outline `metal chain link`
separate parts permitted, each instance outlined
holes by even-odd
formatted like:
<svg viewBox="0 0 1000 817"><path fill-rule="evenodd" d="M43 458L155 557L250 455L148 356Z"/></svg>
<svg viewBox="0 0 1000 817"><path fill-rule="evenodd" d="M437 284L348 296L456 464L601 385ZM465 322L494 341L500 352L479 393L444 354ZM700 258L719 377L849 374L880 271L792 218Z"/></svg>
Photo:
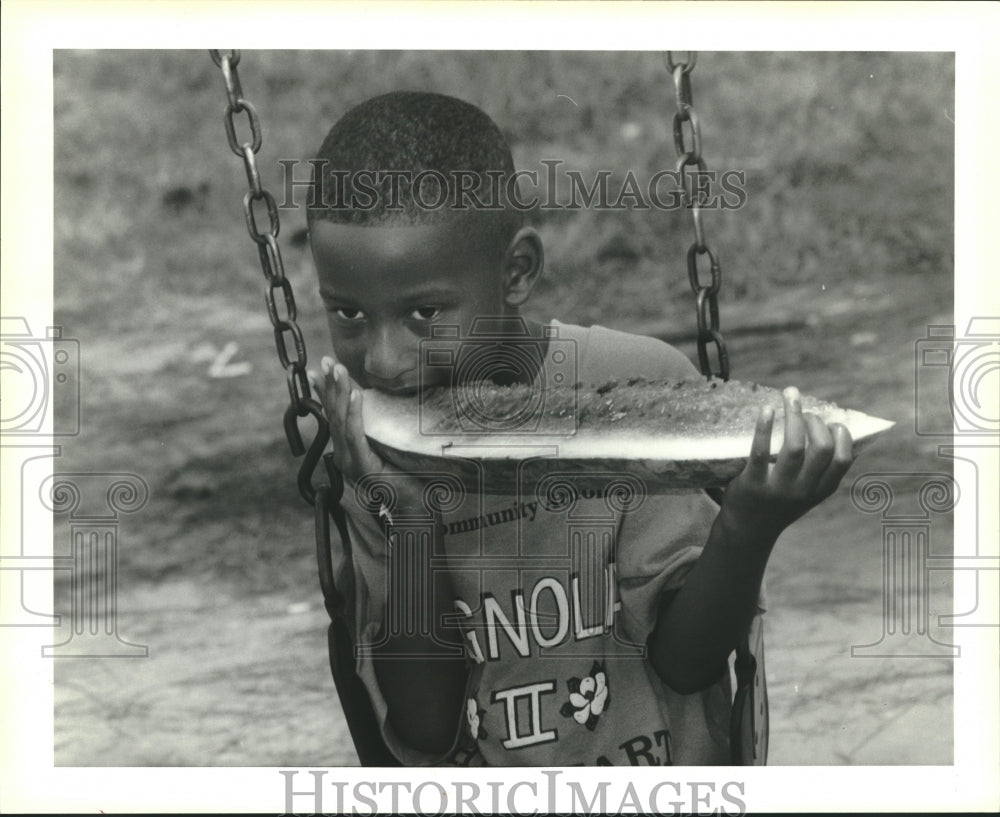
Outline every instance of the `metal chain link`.
<svg viewBox="0 0 1000 817"><path fill-rule="evenodd" d="M243 196L243 207L248 233L257 246L259 261L268 286L265 291L265 302L272 325L278 358L286 373L290 404L285 412L283 423L290 448L294 456L306 455L299 472L298 485L303 497L312 505L315 500L315 490L312 485L312 475L329 439L329 430L321 406L312 396L306 370L307 358L303 335L296 321L297 311L293 290L285 274L278 239L280 224L277 204L272 194L262 185L256 159L262 145L260 120L256 109L244 96L237 67L240 61L240 51L210 50L210 56L223 75L227 100L224 116L225 129L230 149L243 160L249 191ZM307 453L298 426L298 418L310 415L317 421L317 433ZM236 116L244 113L250 130L249 139L241 141L237 135ZM261 230L258 219L258 210L266 210L267 229ZM276 290L280 290L285 311L279 309Z"/></svg>
<svg viewBox="0 0 1000 817"><path fill-rule="evenodd" d="M719 313L717 296L721 287L721 267L717 255L705 240L701 214L705 191L698 188L697 182L686 169L693 166L697 172L704 173L707 167L702 157L700 122L693 108L690 75L696 63L696 52L688 52L685 61L675 61L672 52L666 52L664 62L673 79L676 108L673 119L673 134L681 192L692 214L695 239L688 249L687 264L689 283L696 297L696 310L698 330L697 343L700 370L707 377L716 376L725 381L729 379L729 359L725 342L719 330ZM748 635L739 641L736 648L737 681L736 700L747 702L751 714L759 704L766 735L767 701L765 688L755 689L754 684L763 677L763 664L758 677L756 660L752 654ZM752 759L748 761L740 750L742 740L732 739L732 758L734 764L759 762L766 763L766 737L761 751L758 755L754 714L751 715L750 739L754 741ZM698 266L699 256L708 256L710 281L707 285L701 283ZM730 733L738 738L742 732L742 708L736 708ZM709 342L715 346L719 371L712 371L708 350ZM719 489L710 489L705 492L721 507L725 493ZM684 124L690 126L690 144L685 139ZM758 705L757 696L762 696Z"/></svg>
<svg viewBox="0 0 1000 817"><path fill-rule="evenodd" d="M695 238L687 253L687 267L689 282L696 299L698 359L701 371L707 377L715 376L724 380L729 380L729 359L725 342L719 330L719 314L717 297L721 287L721 268L717 254L707 243L702 222L702 209L708 193L701 183L706 180L707 165L701 155L702 147L700 121L693 107L690 76L697 59L696 52L686 52L686 59L676 61L672 52L666 52L664 62L673 79L675 106L672 128L675 152L677 156L676 169L684 202L691 212ZM699 258L707 256L710 283L703 285L699 268ZM715 346L718 368L714 373L709 357L709 343Z"/></svg>
<svg viewBox="0 0 1000 817"><path fill-rule="evenodd" d="M366 712L367 703L351 664L344 660L343 653L353 654L350 633L345 623L346 599L334 583L331 518L335 524L340 539L339 550L350 565L350 542L345 513L340 503L344 488L343 477L333 464L332 457L323 453L330 439L329 427L321 406L312 396L306 372L307 359L304 339L297 321L297 308L291 284L285 275L278 239L280 226L278 208L273 195L262 185L256 161L262 142L259 118L255 108L244 98L237 68L240 58L239 51L222 52L213 50L210 55L223 74L227 97L224 121L230 148L243 159L249 189L242 199L248 234L256 245L262 270L268 285L265 291L265 304L273 329L278 358L285 370L290 400L283 417L284 430L294 457L306 453L297 476L299 492L314 508L315 534L320 584L331 625L329 630L331 665L334 679L359 757L367 765L386 765L393 760L387 749L377 753L370 739L363 743L358 740L358 733L370 734L374 721ZM317 432L307 452L304 447L297 420L309 414L316 420ZM249 140L241 143L236 135L234 114L246 113L251 131ZM313 475L322 459L329 483L313 484ZM261 230L255 206L262 202L267 216L267 230Z"/></svg>

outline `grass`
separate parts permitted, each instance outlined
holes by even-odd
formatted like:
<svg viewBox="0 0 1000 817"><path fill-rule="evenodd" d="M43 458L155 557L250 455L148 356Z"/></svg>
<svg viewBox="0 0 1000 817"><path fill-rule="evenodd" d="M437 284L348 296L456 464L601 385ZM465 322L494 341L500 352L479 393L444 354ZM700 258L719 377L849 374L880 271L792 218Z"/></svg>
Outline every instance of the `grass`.
<svg viewBox="0 0 1000 817"><path fill-rule="evenodd" d="M703 122L704 153L710 169L746 171L748 200L742 209L706 215L707 236L723 258L728 296L763 299L777 287L845 278L940 274L951 267L953 60L949 54L707 54L693 72L694 102ZM112 294L119 285L187 293L225 292L249 298L246 265L256 263L243 231L239 207L244 182L239 163L226 146L221 120L222 78L201 51L56 53L57 306L70 309ZM672 85L657 53L577 52L246 52L241 68L245 92L261 112L265 140L261 163L268 186L279 186L277 158L308 158L334 120L350 106L374 94L401 87L440 90L482 106L506 131L519 168L539 169L540 158L557 158L586 174L609 168L619 180L630 168L641 180L672 164ZM687 290L682 260L691 232L685 212L538 213L550 264L533 309L583 323L662 315L669 302ZM282 212L286 237L305 224L301 209ZM189 205L169 208L163 198L178 189L192 192ZM141 263L144 277L126 274ZM144 258L152 245L165 248Z"/></svg>

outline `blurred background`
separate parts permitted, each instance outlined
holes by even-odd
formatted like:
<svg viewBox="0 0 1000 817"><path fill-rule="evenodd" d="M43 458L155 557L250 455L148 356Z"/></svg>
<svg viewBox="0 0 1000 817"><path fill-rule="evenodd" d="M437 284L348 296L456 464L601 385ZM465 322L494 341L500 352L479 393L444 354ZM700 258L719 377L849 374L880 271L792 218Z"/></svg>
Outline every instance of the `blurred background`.
<svg viewBox="0 0 1000 817"><path fill-rule="evenodd" d="M246 175L225 141L223 79L205 51L55 51L55 322L80 343L82 432L66 444L57 470L138 473L151 487L147 505L120 523L119 631L124 639L149 646L149 659L56 662L56 764L60 765L348 765L356 763L326 664L325 618L314 565L311 511L300 498L280 419L288 396L263 301L264 280L241 211ZM735 378L801 390L897 422L896 428L860 458L838 494L783 535L769 565L768 672L772 702L772 764L951 764L952 661L932 653L908 662L887 656L851 657L851 647L878 642L882 629L883 526L850 499L850 484L865 473L893 472L899 495L916 495L920 472L951 472L934 439L914 434L916 413L931 425L951 424L944 389L916 405L916 346L932 325L951 324L953 294L954 58L946 53L702 53L691 77L708 169L746 172L745 206L704 213L706 236L722 261L721 313ZM310 158L337 117L363 99L393 89L425 89L455 95L483 108L507 134L518 168L542 171L541 159L559 159L588 178L605 169L643 179L673 165L673 86L660 54L639 52L244 52L239 67L245 95L260 113L264 140L258 159L265 185L282 201L280 160ZM693 232L686 210L534 212L546 249L546 272L527 311L539 319L602 325L664 337L693 357L695 312L684 260ZM294 286L312 367L329 345L306 244L304 208L281 209L281 243L286 271ZM951 574L938 570L927 587L930 627L951 607ZM946 512L933 520L931 549L951 553L951 520ZM56 547L69 551L65 524L56 518ZM68 586L57 585L57 602L68 609Z"/></svg>

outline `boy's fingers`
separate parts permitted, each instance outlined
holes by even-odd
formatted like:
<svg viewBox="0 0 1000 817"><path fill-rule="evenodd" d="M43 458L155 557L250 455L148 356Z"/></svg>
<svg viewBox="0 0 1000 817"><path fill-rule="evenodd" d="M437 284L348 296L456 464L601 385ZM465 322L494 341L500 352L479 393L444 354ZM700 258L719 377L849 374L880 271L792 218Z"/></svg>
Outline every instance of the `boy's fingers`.
<svg viewBox="0 0 1000 817"><path fill-rule="evenodd" d="M342 433L346 431L346 421L348 409L348 401L350 393L350 388L349 377L344 367L338 363L333 366L331 372L331 377L334 382L334 386L336 394L336 408L339 427Z"/></svg>
<svg viewBox="0 0 1000 817"><path fill-rule="evenodd" d="M782 446L777 458L774 475L779 482L792 482L797 478L805 457L806 427L802 414L800 392L791 386L783 391L785 413L784 438Z"/></svg>
<svg viewBox="0 0 1000 817"><path fill-rule="evenodd" d="M341 368L331 357L327 356L322 359L321 364L324 375L326 394L325 406L334 450L334 460L339 469L345 473L349 471L348 452L345 436L345 423L347 407L346 402L347 395L343 392L343 382L345 378L341 376Z"/></svg>
<svg viewBox="0 0 1000 817"><path fill-rule="evenodd" d="M318 400L322 406L326 415L329 418L332 408L332 396L331 391L327 386L325 376L316 370L307 370L307 377L309 382L315 393Z"/></svg>
<svg viewBox="0 0 1000 817"><path fill-rule="evenodd" d="M760 412L758 416L747 467L748 476L757 481L766 479L770 455L771 440L774 418L774 411L772 407L766 405Z"/></svg>
<svg viewBox="0 0 1000 817"><path fill-rule="evenodd" d="M349 395L346 425L346 439L349 452L357 473L356 477L360 478L366 474L378 472L380 464L371 450L364 433L362 415L362 395L360 389L352 388Z"/></svg>
<svg viewBox="0 0 1000 817"><path fill-rule="evenodd" d="M338 413L344 457L344 473L352 480L357 480L360 476L358 469L359 465L352 442L349 426L351 383L350 378L345 368L339 362L333 369L337 387Z"/></svg>
<svg viewBox="0 0 1000 817"><path fill-rule="evenodd" d="M846 469L851 465L854 459L853 446L853 439L847 427L840 423L831 424L831 430L834 440L834 461Z"/></svg>
<svg viewBox="0 0 1000 817"><path fill-rule="evenodd" d="M323 373L324 383L325 405L331 429L331 434L336 437L342 427L340 420L339 401L336 381L335 364L330 357L324 356L321 361L321 366Z"/></svg>
<svg viewBox="0 0 1000 817"><path fill-rule="evenodd" d="M838 423L830 426L834 449L828 466L819 483L819 490L825 497L835 492L841 480L853 463L853 441L849 431L844 425Z"/></svg>
<svg viewBox="0 0 1000 817"><path fill-rule="evenodd" d="M831 431L817 415L809 413L804 415L808 436L808 443L805 459L805 463L799 478L806 487L817 484L823 476L832 460L834 453L834 440Z"/></svg>
<svg viewBox="0 0 1000 817"><path fill-rule="evenodd" d="M326 413L326 392L325 387L315 370L309 369L306 374L307 379L319 402L323 407Z"/></svg>

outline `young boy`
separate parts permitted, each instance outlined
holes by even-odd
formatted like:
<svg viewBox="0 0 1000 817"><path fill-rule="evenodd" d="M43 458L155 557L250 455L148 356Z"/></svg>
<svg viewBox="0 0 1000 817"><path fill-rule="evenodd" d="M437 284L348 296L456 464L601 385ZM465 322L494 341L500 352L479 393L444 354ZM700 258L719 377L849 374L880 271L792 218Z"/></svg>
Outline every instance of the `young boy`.
<svg viewBox="0 0 1000 817"><path fill-rule="evenodd" d="M423 360L428 338L439 352L448 343L434 327L456 327L454 350L475 342L479 318L490 317L513 365L489 368L500 379L544 388L553 371L565 372L570 352L577 381L597 385L612 378L687 379L700 377L685 356L660 341L605 329L526 321L518 315L543 269L542 239L523 220L510 181L515 178L510 152L494 122L468 103L436 94L400 92L377 97L351 110L332 128L320 150L316 177L318 199L309 210L310 239L334 351L311 376L330 420L335 462L348 482L342 499L351 536L351 563L337 566L339 584L353 584L358 667L389 749L405 764L523 765L727 764L731 701L727 659L757 614L762 576L780 531L835 490L853 458L848 430L803 414L794 388L785 392L785 439L774 466L768 466L773 412L761 413L746 468L728 487L721 509L703 493L647 495L629 474L607 473L608 485L630 490L578 491L571 475L558 473L508 496L457 491L426 503L424 489L434 474L402 474L376 457L363 434L361 388L406 393L434 384L453 384L456 368ZM424 538L402 535L411 520L430 519ZM426 627L414 625L414 603L429 610Z"/></svg>

